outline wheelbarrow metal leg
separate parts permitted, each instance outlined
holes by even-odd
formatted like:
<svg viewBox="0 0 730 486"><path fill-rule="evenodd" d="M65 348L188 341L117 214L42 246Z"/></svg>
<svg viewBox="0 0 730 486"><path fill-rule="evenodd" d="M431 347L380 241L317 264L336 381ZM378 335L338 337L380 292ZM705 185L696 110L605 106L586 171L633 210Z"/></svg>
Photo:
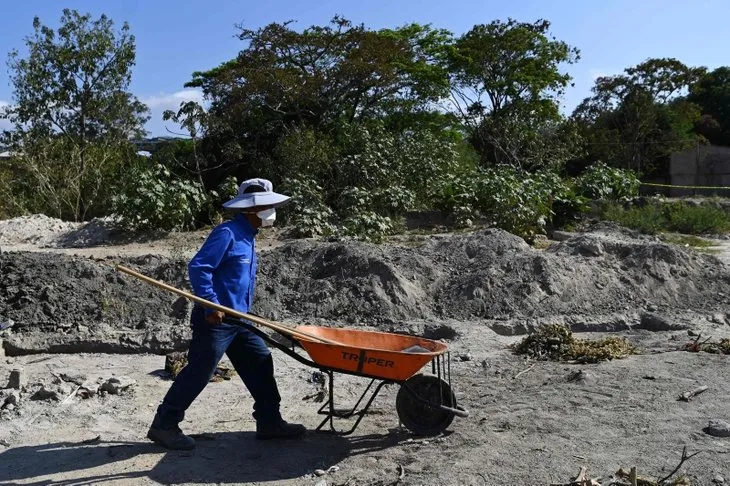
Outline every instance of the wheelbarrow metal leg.
<svg viewBox="0 0 730 486"><path fill-rule="evenodd" d="M367 394L371 389L376 380L372 379L367 386L355 404L351 409L336 409L334 401L334 388L333 379L334 375L331 370L324 370L328 377L328 399L317 412L325 417L321 423L316 427L315 431L320 431L329 422L329 432L341 435L348 435L354 432L374 401L382 388L389 381L381 381L372 392L370 397L361 410L357 410ZM357 419L349 430L345 431L339 431L335 428L334 421L334 417L338 418L349 419L357 414Z"/></svg>

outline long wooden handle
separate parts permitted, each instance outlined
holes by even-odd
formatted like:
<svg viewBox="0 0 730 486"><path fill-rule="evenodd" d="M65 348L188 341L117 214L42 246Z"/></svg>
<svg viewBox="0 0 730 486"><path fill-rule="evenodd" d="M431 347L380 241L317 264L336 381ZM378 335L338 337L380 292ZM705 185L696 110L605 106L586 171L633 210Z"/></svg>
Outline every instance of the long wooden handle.
<svg viewBox="0 0 730 486"><path fill-rule="evenodd" d="M342 345L339 342L317 336L277 323L255 316L235 310L231 308L214 303L190 293L147 276L126 267L120 265L116 265L116 269L122 272L135 277L150 284L177 294L188 299L199 303L204 306L223 312L228 315L248 320L255 323L295 337L303 338L329 344Z"/></svg>

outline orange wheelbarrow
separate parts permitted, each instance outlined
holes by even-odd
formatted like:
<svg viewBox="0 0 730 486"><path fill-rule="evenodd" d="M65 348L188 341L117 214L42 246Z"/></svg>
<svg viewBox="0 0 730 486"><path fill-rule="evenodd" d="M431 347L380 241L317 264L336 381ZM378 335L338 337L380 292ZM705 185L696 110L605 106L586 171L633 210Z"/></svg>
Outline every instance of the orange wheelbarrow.
<svg viewBox="0 0 730 486"><path fill-rule="evenodd" d="M381 332L308 326L291 327L216 304L117 264L117 270L226 314L225 322L245 327L276 348L302 363L319 369L328 376L328 397L317 413L326 416L315 430L321 430L329 423L329 431L344 435L353 433L385 384L400 384L396 400L396 410L402 424L417 435L436 435L444 431L456 417L468 417L468 412L458 405L451 384L451 363L447 345L441 342L413 336ZM343 409L335 407L334 388L334 372L372 379L353 407ZM281 344L252 323L269 328L289 340L289 345ZM350 429L341 432L335 428L334 419L348 419L357 417ZM296 351L297 344L305 350L309 359ZM431 373L419 373L430 361ZM366 400L369 391L371 396ZM373 388L376 381L380 382Z"/></svg>
<svg viewBox="0 0 730 486"><path fill-rule="evenodd" d="M448 428L455 417L468 417L468 412L458 404L451 385L450 355L447 345L441 342L413 336L390 333L349 329L328 328L308 325L293 328L301 333L294 337L282 331L276 331L291 341L290 345L282 344L245 320L226 317L225 322L245 327L261 337L268 343L305 365L317 368L327 376L328 395L318 413L325 417L315 430L320 431L329 424L329 432L345 435L351 434L358 426L384 385L389 384L400 384L396 399L396 411L401 423L416 435L431 436L439 434ZM336 408L334 390L334 373L342 373L371 379L353 407ZM335 419L352 419L356 419L349 429L342 431L335 428ZM311 360L296 351L297 344L305 350ZM322 338L335 344L302 337L302 335ZM431 373L419 373L430 361Z"/></svg>

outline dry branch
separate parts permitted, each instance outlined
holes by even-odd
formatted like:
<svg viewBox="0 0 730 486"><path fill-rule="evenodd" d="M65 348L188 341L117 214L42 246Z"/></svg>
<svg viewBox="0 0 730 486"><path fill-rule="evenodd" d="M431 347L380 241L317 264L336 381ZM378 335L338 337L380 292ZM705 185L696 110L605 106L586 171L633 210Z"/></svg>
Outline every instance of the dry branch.
<svg viewBox="0 0 730 486"><path fill-rule="evenodd" d="M528 368L516 374L513 379L516 379L523 374L524 374L532 370L536 365L535 363Z"/></svg>
<svg viewBox="0 0 730 486"><path fill-rule="evenodd" d="M689 402L692 398L702 393L707 390L708 390L709 386L701 386L693 390L682 393L678 399L678 400L683 401Z"/></svg>
<svg viewBox="0 0 730 486"><path fill-rule="evenodd" d="M687 449L685 445L682 452L682 456L679 463L676 467L670 474L663 478L657 482L661 485L663 484L678 472L682 466L685 462L701 452L703 451L698 451L690 455L687 455Z"/></svg>

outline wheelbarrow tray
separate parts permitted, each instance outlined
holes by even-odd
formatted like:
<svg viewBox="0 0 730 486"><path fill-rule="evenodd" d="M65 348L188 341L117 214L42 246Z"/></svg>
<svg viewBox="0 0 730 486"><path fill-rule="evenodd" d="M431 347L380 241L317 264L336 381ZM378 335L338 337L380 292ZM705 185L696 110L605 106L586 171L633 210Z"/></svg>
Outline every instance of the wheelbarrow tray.
<svg viewBox="0 0 730 486"><path fill-rule="evenodd" d="M295 329L311 335L335 341L340 344L329 344L298 337L296 339L317 365L334 370L385 380L403 382L415 374L435 357L444 354L448 348L446 344L425 338L381 332L350 329L338 329L307 325L302 325ZM416 352L405 352L409 349L420 349Z"/></svg>

